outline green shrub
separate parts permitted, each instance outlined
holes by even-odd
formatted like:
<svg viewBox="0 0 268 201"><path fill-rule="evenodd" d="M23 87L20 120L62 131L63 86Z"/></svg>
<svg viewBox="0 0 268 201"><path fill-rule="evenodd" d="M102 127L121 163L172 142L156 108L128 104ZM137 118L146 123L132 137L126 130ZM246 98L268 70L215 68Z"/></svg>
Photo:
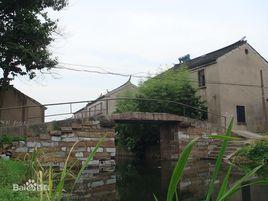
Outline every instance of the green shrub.
<svg viewBox="0 0 268 201"><path fill-rule="evenodd" d="M25 141L26 139L26 137L24 136L15 136L7 135L3 135L1 136L0 137L0 146L2 146L4 144L11 144L12 142Z"/></svg>
<svg viewBox="0 0 268 201"><path fill-rule="evenodd" d="M254 142L250 145L244 147L240 149L236 155L236 156L243 157L251 161L260 162L268 162L268 140L263 139Z"/></svg>
<svg viewBox="0 0 268 201"><path fill-rule="evenodd" d="M260 140L262 141L259 141L255 144L248 150L248 154L247 154L250 159L252 160L263 161L267 162L268 160L268 141L264 140Z"/></svg>

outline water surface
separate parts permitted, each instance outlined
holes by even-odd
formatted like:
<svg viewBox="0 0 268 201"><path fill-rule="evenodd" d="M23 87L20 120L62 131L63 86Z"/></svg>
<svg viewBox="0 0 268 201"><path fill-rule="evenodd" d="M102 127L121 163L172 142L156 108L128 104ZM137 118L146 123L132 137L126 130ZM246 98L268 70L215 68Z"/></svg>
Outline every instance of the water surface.
<svg viewBox="0 0 268 201"><path fill-rule="evenodd" d="M128 160L117 160L117 164L116 167L103 168L94 168L86 169L76 191L76 197L74 200L110 201L146 201L153 200L153 192L159 199L159 201L164 200L171 175L175 162L170 161L160 162L155 162ZM209 180L211 177L215 162L206 160L201 160L199 161L193 161L189 162L185 170L183 178L178 187L178 191L181 201L197 201L204 200L207 191ZM233 195L230 201L268 201L268 186L254 186L248 186L243 188ZM231 176L231 183L234 182L245 174L240 168L235 168ZM227 170L227 165L223 166L220 176L215 185L216 190L219 189L219 185Z"/></svg>

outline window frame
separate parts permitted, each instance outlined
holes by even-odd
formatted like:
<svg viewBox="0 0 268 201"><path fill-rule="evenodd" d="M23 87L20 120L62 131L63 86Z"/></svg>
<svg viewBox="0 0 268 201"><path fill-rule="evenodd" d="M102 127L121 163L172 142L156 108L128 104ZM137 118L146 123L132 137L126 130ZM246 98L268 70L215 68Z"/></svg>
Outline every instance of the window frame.
<svg viewBox="0 0 268 201"><path fill-rule="evenodd" d="M243 105L236 105L236 110L237 124L238 124L242 125L247 123L246 120L246 107Z"/></svg>
<svg viewBox="0 0 268 201"><path fill-rule="evenodd" d="M201 69L199 70L198 71L198 85L200 88L205 87L206 87L206 82L205 73L205 69Z"/></svg>

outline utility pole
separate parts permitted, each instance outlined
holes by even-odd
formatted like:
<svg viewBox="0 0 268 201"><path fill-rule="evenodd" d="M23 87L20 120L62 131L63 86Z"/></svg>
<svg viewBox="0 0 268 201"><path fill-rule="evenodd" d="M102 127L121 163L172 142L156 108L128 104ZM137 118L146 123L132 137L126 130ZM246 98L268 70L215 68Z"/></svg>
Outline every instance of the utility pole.
<svg viewBox="0 0 268 201"><path fill-rule="evenodd" d="M264 114L265 122L265 129L267 129L268 125L267 114L266 107L266 103L264 89L263 74L261 69L260 71L261 85L262 101L263 110Z"/></svg>

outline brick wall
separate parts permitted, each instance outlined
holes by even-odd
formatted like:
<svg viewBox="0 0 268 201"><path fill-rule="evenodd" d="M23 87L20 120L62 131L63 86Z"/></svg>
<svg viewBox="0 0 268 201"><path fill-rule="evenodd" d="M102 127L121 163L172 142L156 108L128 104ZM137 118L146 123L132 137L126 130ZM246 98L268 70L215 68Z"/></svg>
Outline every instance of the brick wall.
<svg viewBox="0 0 268 201"><path fill-rule="evenodd" d="M160 129L160 148L161 158L164 160L177 160L179 157L179 155L188 143L194 138L199 137L198 141L195 144L193 148L191 153L190 158L195 159L200 159L205 158L214 159L216 158L221 146L222 140L208 139L208 135L224 134L224 130L220 129L214 128L209 124L207 122L195 120L189 118L185 118L183 122L180 122L169 125L162 125ZM241 139L237 141L229 141L227 149L225 153L225 157L227 157L243 146L246 142L245 139Z"/></svg>
<svg viewBox="0 0 268 201"><path fill-rule="evenodd" d="M73 193L72 200L84 200L105 201L116 201L116 182L115 167L104 167L104 168L100 170L100 168L95 168L85 169L83 172ZM68 182L67 185L68 187Z"/></svg>
<svg viewBox="0 0 268 201"><path fill-rule="evenodd" d="M73 123L69 126L64 126L57 130L50 131L44 132L39 135L35 135L28 133L26 142L20 141L22 142L15 143L14 154L15 157L24 157L25 154L33 152L36 147L43 163L49 165L58 166L62 167L72 147L76 141L79 141L74 148L70 156L70 161L76 161L80 164L87 159L87 158L99 141L103 138L103 142L97 151L93 159L89 164L93 166L103 166L116 165L114 160L116 151L115 147L114 136L114 128L105 128L100 126L99 122L88 122L84 124L77 123Z"/></svg>

